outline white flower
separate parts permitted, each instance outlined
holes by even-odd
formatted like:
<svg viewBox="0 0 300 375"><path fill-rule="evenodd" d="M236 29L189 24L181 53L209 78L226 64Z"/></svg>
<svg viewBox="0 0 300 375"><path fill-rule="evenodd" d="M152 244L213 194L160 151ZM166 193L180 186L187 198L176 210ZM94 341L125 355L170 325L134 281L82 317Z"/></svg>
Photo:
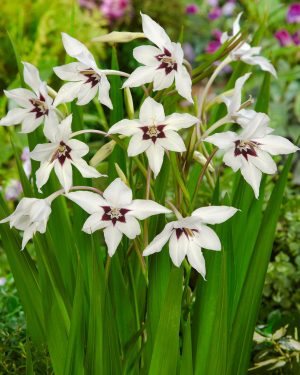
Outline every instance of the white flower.
<svg viewBox="0 0 300 375"><path fill-rule="evenodd" d="M191 92L191 88L192 84L190 76L187 70L183 64L184 54L180 43L175 43L170 40L164 29L148 16L141 13L143 31L146 37L158 47L148 45L136 47L133 51L133 55L138 62L144 65L136 69L124 83L122 87L136 87L148 83L153 82L153 91L160 90L170 87L175 79L175 85L178 93L189 101L193 103Z"/></svg>
<svg viewBox="0 0 300 375"><path fill-rule="evenodd" d="M162 232L154 238L144 251L142 255L146 256L161 251L165 244L169 241L169 252L171 259L175 266L179 268L186 255L191 266L195 269L205 278L206 271L205 266L205 261L201 249L203 248L217 251L221 250L221 244L216 232L204 224L218 224L224 222L233 216L237 212L236 208L225 206L210 206L197 209L190 216L167 224Z"/></svg>
<svg viewBox="0 0 300 375"><path fill-rule="evenodd" d="M241 97L242 99L241 91L244 84L251 74L252 73L248 73L241 77L236 80L234 89L231 95L223 95L221 98L225 104L227 108L228 114L227 116L229 120L237 123L243 126L249 122L255 116L257 112L253 110L245 109L241 108L242 106Z"/></svg>
<svg viewBox="0 0 300 375"><path fill-rule="evenodd" d="M128 148L128 156L135 156L146 151L150 167L154 173L155 178L158 174L162 165L165 150L180 152L186 151L185 145L182 139L177 133L178 130L190 127L199 121L197 118L188 114L181 114L175 113L169 116L165 116L163 105L158 103L153 99L149 97L143 102L140 111L139 120L130 120L124 119L113 125L109 130L108 134L121 134L127 136L132 136Z"/></svg>
<svg viewBox="0 0 300 375"><path fill-rule="evenodd" d="M54 102L56 106L65 102L70 102L77 98L77 105L84 105L90 102L96 95L98 92L98 99L100 103L112 109L112 103L109 96L110 84L106 76L101 69L98 68L93 56L87 48L80 42L67 34L62 33L62 39L66 52L72 57L78 60L78 62L74 62L61 66L53 68L53 69L57 76L63 80L70 81L61 87Z"/></svg>
<svg viewBox="0 0 300 375"><path fill-rule="evenodd" d="M21 108L15 108L9 111L6 116L0 120L0 125L8 126L12 125L23 124L21 129L22 133L28 133L32 132L40 125L44 122L45 123L44 132L46 136L52 131L53 123L55 121L56 117L55 109L52 104L53 102L52 98L48 95L46 83L41 81L37 68L29 63L23 62L24 68L24 80L27 85L32 88L32 91L27 89L21 88L15 89L8 91L4 91L5 95L10 99L14 100Z"/></svg>
<svg viewBox="0 0 300 375"><path fill-rule="evenodd" d="M269 117L262 113L257 113L255 117L246 124L240 134L229 131L215 134L206 138L205 141L212 143L221 149L225 151L223 160L226 165L232 168L235 172L240 169L244 178L253 189L256 199L259 195L259 189L262 173L273 174L277 171L277 166L270 155L288 154L300 150L288 140L280 136L270 134L273 130L268 127Z"/></svg>
<svg viewBox="0 0 300 375"><path fill-rule="evenodd" d="M16 229L24 231L22 243L22 251L29 240L33 238L33 237L36 232L45 233L46 231L46 227L51 211L51 204L52 200L50 199L23 198L19 203L16 208L13 214L4 219L0 221L0 224L4 223L9 222L10 228L15 227Z"/></svg>
<svg viewBox="0 0 300 375"><path fill-rule="evenodd" d="M70 199L80 206L91 215L84 224L83 231L90 234L100 229L104 229L104 237L108 248L108 252L111 257L114 254L124 234L129 238L133 239L141 233L140 226L137 219L142 220L150 216L163 213L169 213L170 210L151 200L144 200L140 199L132 200L132 190L124 184L119 177L111 183L103 193L103 197L98 194L92 192L82 191L72 192L65 195Z"/></svg>
<svg viewBox="0 0 300 375"><path fill-rule="evenodd" d="M273 66L266 58L259 55L261 51L261 47L251 47L247 42L242 42L230 52L230 56L233 61L241 60L247 64L252 65L259 65L262 70L270 72L276 79L277 76L276 72ZM242 13L240 13L234 22L233 27L233 31L230 37L227 32L223 33L221 37L221 42L224 43L229 39L235 36L240 32L240 28L239 23Z"/></svg>
<svg viewBox="0 0 300 375"><path fill-rule="evenodd" d="M53 168L61 184L67 193L68 192L73 183L72 168L72 164L77 168L83 177L90 178L96 178L102 176L96 169L88 165L86 161L81 158L89 152L88 146L82 142L72 138L71 121L72 123L72 115L70 115L57 126L57 130L50 138L49 136L50 143L42 144L38 144L30 154L31 159L42 162L36 173L36 182L39 192L41 192L41 187L45 185Z"/></svg>

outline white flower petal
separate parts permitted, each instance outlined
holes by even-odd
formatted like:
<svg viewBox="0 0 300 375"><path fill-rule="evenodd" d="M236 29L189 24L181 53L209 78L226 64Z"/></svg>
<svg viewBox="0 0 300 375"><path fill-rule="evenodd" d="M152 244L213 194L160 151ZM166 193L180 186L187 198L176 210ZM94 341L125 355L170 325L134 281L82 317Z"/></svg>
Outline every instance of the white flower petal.
<svg viewBox="0 0 300 375"><path fill-rule="evenodd" d="M175 76L175 75L174 71L169 72L171 73L166 74L165 69L158 69L155 74L154 76L153 85L153 91L155 91L162 90L171 86L174 80Z"/></svg>
<svg viewBox="0 0 300 375"><path fill-rule="evenodd" d="M184 66L179 66L178 64L178 70L176 74L175 72L175 83L176 89L181 96L191 103L195 103L194 102L192 98L192 83L191 78L188 72Z"/></svg>
<svg viewBox="0 0 300 375"><path fill-rule="evenodd" d="M119 178L117 178L106 188L103 194L103 196L106 200L110 202L110 205L116 208L123 208L130 204L132 201L132 192L130 188Z"/></svg>
<svg viewBox="0 0 300 375"><path fill-rule="evenodd" d="M173 229L173 222L169 222L165 227L164 230L153 239L149 245L145 248L143 252L143 256L147 256L154 253L159 252L160 252L169 239L172 233Z"/></svg>
<svg viewBox="0 0 300 375"><path fill-rule="evenodd" d="M167 124L166 129L175 130L177 131L181 129L185 129L190 127L199 122L198 118L187 113L182 114L176 113L173 114L165 117L164 123L166 126Z"/></svg>
<svg viewBox="0 0 300 375"><path fill-rule="evenodd" d="M30 158L37 161L43 162L50 161L53 154L56 151L57 145L56 145L52 143L48 143L44 144L37 144L33 151L30 152Z"/></svg>
<svg viewBox="0 0 300 375"><path fill-rule="evenodd" d="M251 186L254 192L256 198L258 199L259 195L259 189L262 176L262 172L259 170L252 164L243 159L242 158L243 165L241 171L242 174L247 183Z"/></svg>
<svg viewBox="0 0 300 375"><path fill-rule="evenodd" d="M266 134L268 134L268 125L270 120L268 116L264 113L259 112L249 121L247 125L243 127L243 130L240 135L240 139L249 140L253 140L251 139L265 137Z"/></svg>
<svg viewBox="0 0 300 375"><path fill-rule="evenodd" d="M65 84L60 88L54 101L54 105L55 107L61 104L62 103L70 102L77 98L79 93L81 89L84 84L81 80L76 82L69 82Z"/></svg>
<svg viewBox="0 0 300 375"><path fill-rule="evenodd" d="M20 124L29 113L28 109L18 108L14 108L7 113L7 115L0 120L0 125L5 126L15 125Z"/></svg>
<svg viewBox="0 0 300 375"><path fill-rule="evenodd" d="M143 140L143 137L142 132L141 132L134 134L130 140L127 151L129 157L132 157L137 155L145 151L151 146L152 142L151 140Z"/></svg>
<svg viewBox="0 0 300 375"><path fill-rule="evenodd" d="M73 158L72 160L72 164L77 168L83 177L88 178L98 178L102 176L102 174L100 173L94 168L88 165L86 161L84 159L78 158Z"/></svg>
<svg viewBox="0 0 300 375"><path fill-rule="evenodd" d="M250 163L251 163L260 170L264 173L268 174L272 174L276 173L277 169L277 165L269 154L263 151L257 150L256 149L257 156L254 156L248 155L248 159Z"/></svg>
<svg viewBox="0 0 300 375"><path fill-rule="evenodd" d="M72 113L62 120L58 127L58 132L56 136L56 140L57 142L64 141L66 144L69 140L70 136L72 132L71 126L72 122Z"/></svg>
<svg viewBox="0 0 300 375"><path fill-rule="evenodd" d="M115 124L109 129L108 134L119 134L127 136L130 136L134 134L138 131L141 131L138 129L140 124L139 123L137 120L133 120L123 119Z"/></svg>
<svg viewBox="0 0 300 375"><path fill-rule="evenodd" d="M103 74L101 77L98 88L99 90L98 98L99 102L111 109L113 109L113 106L109 95L110 89L110 84L106 76Z"/></svg>
<svg viewBox="0 0 300 375"><path fill-rule="evenodd" d="M182 138L181 138L179 134L172 130L166 130L165 133L166 138L157 139L157 141L155 141L165 149L172 151L179 152L185 152L186 148Z"/></svg>
<svg viewBox="0 0 300 375"><path fill-rule="evenodd" d="M105 241L107 245L108 249L108 253L111 258L114 254L118 246L121 241L122 237L123 234L117 228L112 225L111 225L104 229L104 235Z"/></svg>
<svg viewBox="0 0 300 375"><path fill-rule="evenodd" d="M77 60L86 65L92 68L97 68L95 61L93 56L83 43L65 33L62 33L62 41L65 49L69 56L76 58Z"/></svg>
<svg viewBox="0 0 300 375"><path fill-rule="evenodd" d="M221 250L221 243L219 238L215 232L215 231L205 225L201 225L200 227L199 225L199 233L195 233L195 240L200 245L198 246L206 249L218 251Z"/></svg>
<svg viewBox="0 0 300 375"><path fill-rule="evenodd" d="M228 166L232 168L234 172L237 172L242 166L241 157L244 157L240 155L235 156L235 148L233 147L226 151L223 157L223 162Z"/></svg>
<svg viewBox="0 0 300 375"><path fill-rule="evenodd" d="M54 165L54 169L60 183L66 192L68 192L73 182L72 167L70 161L66 158L62 166L58 160Z"/></svg>
<svg viewBox="0 0 300 375"><path fill-rule="evenodd" d="M89 153L89 148L87 144L83 142L76 139L72 139L72 138L67 141L67 145L71 148L72 151L71 152L76 155L76 158L80 158L84 156Z"/></svg>
<svg viewBox="0 0 300 375"><path fill-rule="evenodd" d="M136 87L141 86L147 83L149 83L153 81L156 70L155 68L146 66L142 66L137 68L131 73L131 74L129 78L124 82L122 88L129 87Z"/></svg>
<svg viewBox="0 0 300 375"><path fill-rule="evenodd" d="M36 185L38 189L38 190L41 194L41 189L47 182L49 178L51 172L54 166L54 162L50 163L49 161L42 162L39 168L36 172Z"/></svg>
<svg viewBox="0 0 300 375"><path fill-rule="evenodd" d="M90 67L86 65L78 62L71 62L73 63L66 64L61 66L55 67L53 69L56 75L61 79L67 81L82 81L85 77L79 72L86 69Z"/></svg>
<svg viewBox="0 0 300 375"><path fill-rule="evenodd" d="M25 83L33 89L37 96L39 96L40 87L42 83L42 81L41 81L38 69L33 65L29 63L25 62L23 62L24 68L24 79Z"/></svg>
<svg viewBox="0 0 300 375"><path fill-rule="evenodd" d="M25 133L26 134L34 131L37 127L41 125L43 121L45 116L42 116L38 118L36 118L35 114L31 113L30 113L23 119L21 129L21 133Z"/></svg>
<svg viewBox="0 0 300 375"><path fill-rule="evenodd" d="M132 239L133 239L141 233L141 231L139 223L134 217L126 215L125 218L126 218L126 222L124 223L117 221L115 225L117 229L118 229L129 238Z"/></svg>
<svg viewBox="0 0 300 375"><path fill-rule="evenodd" d="M205 207L202 207L197 209L192 213L192 217L196 217L202 222L200 223L211 224L217 224L222 223L226 221L230 218L238 211L236 208L228 206L209 206Z"/></svg>
<svg viewBox="0 0 300 375"><path fill-rule="evenodd" d="M7 98L8 98L15 101L17 104L25 108L31 107L30 99L36 99L36 95L31 91L27 89L22 88L18 88L16 89L10 90L8 91L4 90L4 92Z"/></svg>
<svg viewBox="0 0 300 375"><path fill-rule="evenodd" d="M259 141L260 145L260 149L269 152L271 155L288 154L295 152L299 150L299 148L292 143L287 139L283 137L274 135L268 135L261 139Z"/></svg>
<svg viewBox="0 0 300 375"><path fill-rule="evenodd" d="M108 221L102 221L101 218L101 214L98 213L100 212L95 212L97 213L93 213L85 222L82 229L85 233L91 234L98 230L105 228L110 225L110 222Z"/></svg>
<svg viewBox="0 0 300 375"><path fill-rule="evenodd" d="M169 213L173 212L172 211L154 201L150 200L136 199L129 204L126 208L130 210L127 215L132 215L138 219L143 220L151 216L164 213L164 214Z"/></svg>
<svg viewBox="0 0 300 375"><path fill-rule="evenodd" d="M145 125L160 124L164 121L165 117L165 115L163 105L157 102L149 96L143 103L140 109L140 113L139 116L141 123Z"/></svg>
<svg viewBox="0 0 300 375"><path fill-rule="evenodd" d="M228 111L229 114L233 114L238 111L241 105L242 91L242 89L246 81L249 77L251 74L252 73L248 73L243 76L239 78L236 80L234 89L233 94L230 98L230 105L227 107Z"/></svg>
<svg viewBox="0 0 300 375"><path fill-rule="evenodd" d="M146 151L147 156L149 164L150 167L154 174L154 178L156 178L158 174L159 173L163 163L164 154L164 150L162 147L154 145L151 145Z"/></svg>
<svg viewBox="0 0 300 375"><path fill-rule="evenodd" d="M173 232L170 238L169 247L169 252L171 259L173 263L176 267L180 267L181 264L187 253L187 251L189 244L189 240L184 233L179 236L179 238L177 238L176 231L173 231Z"/></svg>
<svg viewBox="0 0 300 375"><path fill-rule="evenodd" d="M155 56L159 55L163 52L162 51L156 47L152 46L148 46L144 45L146 46L141 46L134 48L133 53L134 58L140 63L144 65L156 67L159 63Z"/></svg>
<svg viewBox="0 0 300 375"><path fill-rule="evenodd" d="M35 233L35 229L34 226L31 226L26 229L25 230L23 234L22 245L21 250L25 250L24 249L29 241L30 240L32 239Z"/></svg>
<svg viewBox="0 0 300 375"><path fill-rule="evenodd" d="M95 97L97 93L99 88L99 84L98 84L93 87L92 88L90 84L84 83L86 84L82 85L81 89L78 94L78 99L76 103L78 105L85 105L87 104Z"/></svg>
<svg viewBox="0 0 300 375"><path fill-rule="evenodd" d="M97 213L101 219L103 212L102 206L107 206L108 204L105 199L104 199L98 194L92 192L86 191L77 191L75 192L71 192L67 194L65 194L66 197L74 202L78 205L89 214Z"/></svg>
<svg viewBox="0 0 300 375"><path fill-rule="evenodd" d="M141 13L142 21L142 25L143 31L147 38L155 44L162 50L165 48L170 49L172 45L171 41L163 28L157 23L148 16L148 15Z"/></svg>
<svg viewBox="0 0 300 375"><path fill-rule="evenodd" d="M199 272L205 280L206 273L205 260L202 253L201 249L195 241L190 241L189 246L187 250L187 257L189 262L191 266Z"/></svg>
<svg viewBox="0 0 300 375"><path fill-rule="evenodd" d="M54 110L50 109L49 110L48 115L45 115L44 127L43 131L46 138L50 140L51 142L55 142L55 138L57 133L58 133L59 128L59 124L57 116Z"/></svg>
<svg viewBox="0 0 300 375"><path fill-rule="evenodd" d="M234 143L238 138L237 134L233 132L229 131L226 132L218 133L212 135L205 138L204 141L211 143L215 145L219 148L222 149L226 149L234 147Z"/></svg>
<svg viewBox="0 0 300 375"><path fill-rule="evenodd" d="M264 57L260 56L248 56L246 55L241 57L241 60L250 65L259 65L262 70L265 71L269 72L276 78L277 78L277 74L275 69L273 65Z"/></svg>

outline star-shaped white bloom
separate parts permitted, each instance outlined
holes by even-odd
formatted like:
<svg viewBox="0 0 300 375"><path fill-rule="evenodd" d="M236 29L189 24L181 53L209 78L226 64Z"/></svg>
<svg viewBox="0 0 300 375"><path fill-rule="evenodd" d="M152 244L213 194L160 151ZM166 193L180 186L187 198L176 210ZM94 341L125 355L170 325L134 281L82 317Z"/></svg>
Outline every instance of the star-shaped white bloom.
<svg viewBox="0 0 300 375"><path fill-rule="evenodd" d="M169 213L170 210L151 200L146 200L140 199L132 200L132 190L124 184L119 177L107 187L103 194L103 197L98 194L92 192L82 191L72 192L66 195L70 199L80 206L91 215L84 224L82 231L90 234L100 229L104 229L104 237L108 248L108 252L111 257L114 254L122 238L123 234L132 240L141 233L140 226L137 219L142 220L153 215L165 213Z"/></svg>
<svg viewBox="0 0 300 375"><path fill-rule="evenodd" d="M72 116L71 114L58 125L55 133L49 137L50 143L42 144L38 144L30 154L31 159L42 162L36 173L36 182L39 192L41 192L41 187L45 185L49 178L51 172L53 168L61 184L67 193L68 192L73 182L73 178L72 165L74 165L79 171L83 177L90 178L97 178L103 176L94 168L88 165L86 161L81 158L89 152L88 146L84 143L78 140L72 138L71 121L72 123Z"/></svg>
<svg viewBox="0 0 300 375"><path fill-rule="evenodd" d="M23 198L19 203L16 208L13 214L4 219L0 221L0 224L4 223L9 222L11 228L14 227L19 230L24 231L22 243L22 250L24 249L28 241L33 238L33 237L36 232L45 233L46 231L46 227L51 211L51 204L52 200L50 199Z"/></svg>
<svg viewBox="0 0 300 375"><path fill-rule="evenodd" d="M170 87L175 80L176 89L180 95L192 103L191 89L192 85L191 78L187 70L183 64L184 54L180 43L176 43L172 42L162 27L146 15L141 13L143 31L146 37L157 46L142 46L136 47L133 51L133 55L136 60L145 66L138 67L123 84L123 87L136 87L148 83L153 82L153 91L160 90Z"/></svg>
<svg viewBox="0 0 300 375"><path fill-rule="evenodd" d="M169 252L172 262L179 268L186 255L191 266L195 269L205 278L206 271L205 266L205 261L201 249L203 248L217 251L221 250L221 243L216 233L205 224L217 224L222 223L229 219L237 212L236 208L225 206L210 206L197 209L190 216L167 224L162 232L154 238L144 251L142 255L146 256L161 251L165 244L169 241Z"/></svg>
<svg viewBox="0 0 300 375"><path fill-rule="evenodd" d="M227 116L229 121L235 122L243 126L248 123L250 119L254 118L257 112L253 110L240 108L242 107L241 97L242 99L242 94L241 92L244 84L251 74L252 73L248 73L241 77L236 80L234 89L231 95L223 95L221 98L225 104L228 112Z"/></svg>
<svg viewBox="0 0 300 375"><path fill-rule="evenodd" d="M241 60L247 64L252 65L259 65L262 70L270 72L276 79L277 76L276 72L273 66L266 58L259 55L261 51L261 47L251 47L248 43L242 42L230 52L230 56L233 61ZM227 32L223 33L221 37L221 43L225 42L229 39L235 36L240 32L240 28L239 23L242 13L240 13L234 22L232 35L229 36Z"/></svg>
<svg viewBox="0 0 300 375"><path fill-rule="evenodd" d="M182 139L177 133L178 130L190 127L199 121L196 117L186 113L182 114L175 113L169 116L165 116L163 105L158 103L153 99L148 97L143 103L140 109L139 119L133 120L124 119L113 125L109 130L108 134L121 134L127 136L132 136L127 151L130 157L135 156L146 151L150 167L154 173L155 178L158 174L162 165L165 150L180 152L186 151L185 145Z"/></svg>
<svg viewBox="0 0 300 375"><path fill-rule="evenodd" d="M20 88L14 89L7 91L4 90L5 95L17 103L22 108L15 108L10 110L5 117L0 120L0 125L6 126L22 124L21 133L29 133L34 131L37 127L43 123L45 123L44 132L46 136L52 131L53 123L55 121L56 117L55 109L53 105L53 99L48 95L46 83L41 81L37 68L29 63L23 62L24 68L24 80L27 85L33 89L31 90Z"/></svg>
<svg viewBox="0 0 300 375"><path fill-rule="evenodd" d="M240 169L244 178L253 189L256 198L258 198L262 173L273 174L277 171L277 167L274 161L270 155L289 154L297 151L299 148L283 137L269 134L274 130L268 127L269 121L269 117L262 113L257 113L254 118L249 121L247 125L245 124L241 133L239 134L229 131L215 134L206 138L205 141L212 143L225 152L223 159L224 163L236 172Z"/></svg>
<svg viewBox="0 0 300 375"><path fill-rule="evenodd" d="M61 87L54 102L56 106L61 103L70 102L77 98L77 105L84 105L90 102L96 95L98 93L99 102L112 109L112 103L109 96L110 84L103 70L99 69L92 54L90 52L81 42L65 33L62 33L62 39L64 47L68 55L78 60L78 62L74 62L61 66L53 68L54 71L59 78L66 81L70 81Z"/></svg>

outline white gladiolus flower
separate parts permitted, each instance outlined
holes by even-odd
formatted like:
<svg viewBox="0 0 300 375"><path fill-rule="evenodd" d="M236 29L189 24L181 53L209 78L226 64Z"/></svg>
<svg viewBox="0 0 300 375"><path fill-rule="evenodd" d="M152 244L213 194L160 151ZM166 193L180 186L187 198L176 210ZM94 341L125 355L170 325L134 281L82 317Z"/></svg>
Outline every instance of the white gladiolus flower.
<svg viewBox="0 0 300 375"><path fill-rule="evenodd" d="M46 136L52 131L53 126L53 122L56 118L55 108L53 106L53 99L48 95L46 83L41 81L37 68L29 63L23 62L24 68L24 81L32 90L21 88L19 88L7 91L4 90L5 95L17 103L22 108L15 108L10 110L5 117L0 120L0 125L7 126L20 124L22 125L21 130L22 133L28 133L32 132L43 123L45 123L44 132Z"/></svg>
<svg viewBox="0 0 300 375"><path fill-rule="evenodd" d="M140 226L137 219L142 220L153 215L172 212L170 210L151 200L146 200L140 199L132 200L132 190L124 184L119 177L107 187L103 194L103 197L98 194L92 192L82 191L72 192L65 195L70 199L80 206L91 215L84 224L83 231L90 234L100 229L104 229L104 237L108 248L108 252L111 257L114 254L122 238L123 234L132 240L141 233Z"/></svg>
<svg viewBox="0 0 300 375"><path fill-rule="evenodd" d="M140 109L139 119L133 120L124 119L113 125L109 130L108 134L121 134L127 136L132 136L127 151L129 156L135 156L146 151L150 167L156 177L160 171L163 161L165 150L180 152L186 151L185 145L182 139L177 133L178 130L190 127L199 121L197 118L189 114L179 114L175 113L169 116L165 116L163 105L158 103L153 99L148 97L143 103Z"/></svg>
<svg viewBox="0 0 300 375"><path fill-rule="evenodd" d="M206 273L205 262L201 249L203 248L217 251L221 250L221 243L216 233L205 224L218 224L224 222L230 218L237 212L236 208L225 206L211 206L199 208L195 210L190 217L183 218L179 220L168 223L160 234L156 236L143 252L143 255L146 256L161 251L165 244L169 241L169 253L174 266L179 268L186 255L191 266L195 269L205 278Z"/></svg>
<svg viewBox="0 0 300 375"><path fill-rule="evenodd" d="M84 105L90 102L96 95L98 93L99 102L112 109L112 103L109 96L110 84L106 76L105 71L98 68L93 56L87 48L79 41L65 33L62 33L62 39L64 47L69 56L76 58L79 62L74 62L61 66L53 68L56 75L63 80L70 81L62 86L59 91L54 103L57 107L60 103L70 102L77 98L77 105Z"/></svg>
<svg viewBox="0 0 300 375"><path fill-rule="evenodd" d="M247 43L243 42L240 44L230 52L230 56L233 61L241 60L247 64L252 65L259 65L262 70L269 72L276 78L277 76L276 72L273 66L266 58L259 55L261 51L261 47L252 47ZM234 22L232 35L230 35L226 32L222 34L221 39L221 43L225 42L229 39L235 36L239 33L240 29L239 23L242 13L240 13Z"/></svg>
<svg viewBox="0 0 300 375"><path fill-rule="evenodd" d="M241 77L236 80L234 89L231 95L223 95L221 98L225 104L227 108L228 114L227 116L229 121L235 122L243 126L249 122L249 120L253 119L257 113L256 111L248 109L243 109L241 100L242 96L241 92L244 84L251 74L252 73L248 73Z"/></svg>
<svg viewBox="0 0 300 375"><path fill-rule="evenodd" d="M191 88L192 84L190 76L187 70L183 64L184 54L180 43L176 43L172 42L162 27L146 15L141 13L143 32L148 39L156 45L156 47L147 45L136 47L133 51L134 58L140 63L144 65L136 69L125 82L123 87L136 87L148 83L153 82L153 91L160 90L170 87L175 80L176 89L180 95L192 103Z"/></svg>
<svg viewBox="0 0 300 375"><path fill-rule="evenodd" d="M50 138L49 136L50 143L42 144L38 144L30 154L31 159L42 162L36 173L36 182L39 192L41 192L41 187L45 185L49 178L51 172L53 168L61 184L67 193L68 192L73 183L72 165L74 165L79 171L83 177L90 178L97 178L103 176L94 168L88 165L86 161L81 158L89 152L88 146L84 143L78 140L72 138L71 121L72 123L72 116L71 114L58 125L55 133Z"/></svg>
<svg viewBox="0 0 300 375"><path fill-rule="evenodd" d="M273 174L277 171L277 167L274 161L270 155L289 154L297 151L299 148L283 137L269 134L274 130L268 127L269 121L269 117L262 113L257 113L254 118L249 121L247 125L245 123L241 133L239 134L229 131L215 134L206 138L205 141L212 143L225 152L223 159L224 163L235 171L240 170L245 180L253 189L256 198L258 198L262 173Z"/></svg>
<svg viewBox="0 0 300 375"><path fill-rule="evenodd" d="M51 211L51 207L52 199L50 198L43 199L29 198L23 198L19 203L15 210L13 214L4 219L0 221L0 224L4 223L9 222L10 228L14 227L19 230L24 231L22 243L22 250L24 249L28 241L33 238L33 237L36 232L45 233L47 224Z"/></svg>

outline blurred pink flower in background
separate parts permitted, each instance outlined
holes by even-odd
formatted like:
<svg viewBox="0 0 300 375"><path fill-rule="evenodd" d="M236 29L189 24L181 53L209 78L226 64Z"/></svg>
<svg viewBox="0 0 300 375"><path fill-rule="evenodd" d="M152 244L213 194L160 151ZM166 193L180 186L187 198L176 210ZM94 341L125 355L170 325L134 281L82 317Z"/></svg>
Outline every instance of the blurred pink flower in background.
<svg viewBox="0 0 300 375"><path fill-rule="evenodd" d="M219 18L222 14L222 9L220 7L216 7L212 9L211 10L208 15L208 18L211 20L215 20Z"/></svg>
<svg viewBox="0 0 300 375"><path fill-rule="evenodd" d="M122 17L125 13L127 9L130 4L130 0L103 0L100 7L101 10L106 17L112 21Z"/></svg>
<svg viewBox="0 0 300 375"><path fill-rule="evenodd" d="M233 14L235 7L236 6L235 1L228 1L223 5L222 10L223 15L227 16L231 16Z"/></svg>
<svg viewBox="0 0 300 375"><path fill-rule="evenodd" d="M186 42L182 46L184 52L184 56L186 57L189 62L193 62L196 56L195 50L191 44Z"/></svg>
<svg viewBox="0 0 300 375"><path fill-rule="evenodd" d="M193 4L187 4L185 10L187 15L188 14L196 14L199 10L198 6L196 4L192 3Z"/></svg>
<svg viewBox="0 0 300 375"><path fill-rule="evenodd" d="M4 286L5 285L7 281L6 277L0 277L0 286Z"/></svg>
<svg viewBox="0 0 300 375"><path fill-rule="evenodd" d="M297 31L297 32L292 35L292 38L295 45L300 45L300 30Z"/></svg>
<svg viewBox="0 0 300 375"><path fill-rule="evenodd" d="M13 179L11 179L5 189L5 196L6 200L13 201L18 200L22 192L22 186L19 180Z"/></svg>
<svg viewBox="0 0 300 375"><path fill-rule="evenodd" d="M287 22L290 23L300 23L300 3L298 2L299 3L294 3L289 6L287 14Z"/></svg>
<svg viewBox="0 0 300 375"><path fill-rule="evenodd" d="M279 29L274 35L275 37L279 42L281 46L285 46L292 45L293 43L292 37L286 29Z"/></svg>
<svg viewBox="0 0 300 375"><path fill-rule="evenodd" d="M215 7L218 5L218 0L207 0L207 2L210 6Z"/></svg>
<svg viewBox="0 0 300 375"><path fill-rule="evenodd" d="M221 37L222 33L220 30L216 29L215 29L213 30L212 31L212 36L216 39L209 42L205 49L205 52L211 54L215 53L219 48L221 44Z"/></svg>
<svg viewBox="0 0 300 375"><path fill-rule="evenodd" d="M21 159L23 162L23 168L28 179L31 173L31 164L30 155L30 151L28 147L25 147L23 150L21 157Z"/></svg>
<svg viewBox="0 0 300 375"><path fill-rule="evenodd" d="M93 0L78 0L78 2L80 6L85 8L91 10L97 7L98 6L97 1Z"/></svg>

